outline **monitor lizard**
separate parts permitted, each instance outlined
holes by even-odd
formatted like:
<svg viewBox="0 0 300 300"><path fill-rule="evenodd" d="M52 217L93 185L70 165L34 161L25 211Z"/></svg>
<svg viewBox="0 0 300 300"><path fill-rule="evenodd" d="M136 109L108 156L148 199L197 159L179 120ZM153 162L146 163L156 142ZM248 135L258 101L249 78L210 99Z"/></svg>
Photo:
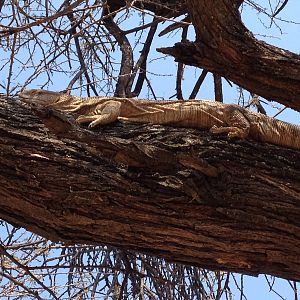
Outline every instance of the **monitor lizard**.
<svg viewBox="0 0 300 300"><path fill-rule="evenodd" d="M51 91L34 89L32 90L25 90L18 95L25 102L74 114L78 123L89 123L89 129L97 126L109 124L117 120L126 122L147 123L206 129L215 134L227 133L228 138L235 138L244 139L249 137L257 141L271 143L276 145L300 150L300 126L288 123L257 113L252 112L235 104L224 104L216 101L194 100L165 101L151 100L136 100L124 98L108 97L80 97Z"/></svg>

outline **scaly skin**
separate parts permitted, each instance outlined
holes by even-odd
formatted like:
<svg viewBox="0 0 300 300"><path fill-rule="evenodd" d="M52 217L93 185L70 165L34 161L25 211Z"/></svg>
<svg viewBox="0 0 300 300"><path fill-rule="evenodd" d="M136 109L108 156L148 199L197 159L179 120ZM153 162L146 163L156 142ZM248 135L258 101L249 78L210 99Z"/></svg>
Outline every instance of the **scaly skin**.
<svg viewBox="0 0 300 300"><path fill-rule="evenodd" d="M77 116L76 120L80 123L89 123L90 128L111 123L117 120L129 122L160 124L182 127L187 127L209 129L213 133L226 133L229 138L237 138L244 139L249 137L262 142L266 142L290 148L300 149L300 126L291 124L267 117L261 114L251 112L236 105L231 105L210 101L195 100L185 101L166 101L134 100L125 98L105 97L97 97L83 98L60 93L42 90L25 90L18 95L26 102L62 111L69 112Z"/></svg>

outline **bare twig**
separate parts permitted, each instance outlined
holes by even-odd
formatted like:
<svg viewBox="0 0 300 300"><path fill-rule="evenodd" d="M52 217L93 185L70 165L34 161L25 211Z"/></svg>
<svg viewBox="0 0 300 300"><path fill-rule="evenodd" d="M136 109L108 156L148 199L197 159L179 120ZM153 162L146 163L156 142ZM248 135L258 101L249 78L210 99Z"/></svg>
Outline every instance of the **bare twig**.
<svg viewBox="0 0 300 300"><path fill-rule="evenodd" d="M115 92L115 97L127 97L127 87L132 75L131 73L133 69L133 52L130 44L125 34L114 21L112 17L104 18L104 24L108 31L116 40L120 48L122 55L121 65L119 74L119 78L116 85ZM108 11L106 7L104 7L103 12L103 16L107 16L106 15Z"/></svg>
<svg viewBox="0 0 300 300"><path fill-rule="evenodd" d="M131 92L132 85L134 80L135 76L131 76L130 80L129 80L126 93L131 97L135 97L139 95L142 89L144 81L145 81L147 68L147 60L151 45L158 25L155 19L154 19L152 23L152 25L149 31L139 58L133 70L133 74L139 74L136 83L134 90Z"/></svg>
<svg viewBox="0 0 300 300"><path fill-rule="evenodd" d="M179 62L177 67L176 84L176 95L177 99L183 99L182 87L182 83L184 70L184 64L180 62ZM182 35L181 37L181 41L183 42L187 40L188 27L183 27Z"/></svg>
<svg viewBox="0 0 300 300"><path fill-rule="evenodd" d="M28 270L28 267L27 267L21 263L14 257L7 252L3 245L0 244L0 253L4 255L10 259L18 268L24 270L24 272L28 275L36 282L46 291L50 294L53 298L58 300L57 296L54 294L52 290L51 290L46 286L33 274Z"/></svg>
<svg viewBox="0 0 300 300"><path fill-rule="evenodd" d="M40 297L38 291L34 291L29 288L22 283L17 280L12 276L1 271L0 272L0 277L2 277L2 276L6 278L12 282L17 286L19 286L25 290L26 291L31 295L35 297L37 299L42 300L44 299Z"/></svg>
<svg viewBox="0 0 300 300"><path fill-rule="evenodd" d="M287 4L289 0L284 0L284 1L281 6L277 9L277 12L276 10L272 16L272 18L275 18L284 8Z"/></svg>

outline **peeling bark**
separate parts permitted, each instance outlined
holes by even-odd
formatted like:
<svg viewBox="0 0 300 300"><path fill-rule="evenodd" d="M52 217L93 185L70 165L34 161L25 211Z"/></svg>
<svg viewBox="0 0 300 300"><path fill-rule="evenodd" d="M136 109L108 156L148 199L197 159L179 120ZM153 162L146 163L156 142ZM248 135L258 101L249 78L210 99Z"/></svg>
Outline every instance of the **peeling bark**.
<svg viewBox="0 0 300 300"><path fill-rule="evenodd" d="M174 47L156 49L160 52L174 56L176 61L199 67L220 75L232 81L242 87L269 100L276 101L296 110L300 112L300 55L267 44L254 38L253 34L244 26L241 20L239 12L237 7L241 1L221 0L204 0L200 1L196 0L187 0L187 5L196 33L196 39L195 43L187 42L174 44Z"/></svg>
<svg viewBox="0 0 300 300"><path fill-rule="evenodd" d="M163 257L169 260L211 269L221 269L255 275L265 273L300 281L300 168L299 151L277 147L252 141L228 141L224 136L213 136L205 131L156 125L116 124L101 128L93 132L74 124L73 119L47 110L36 111L37 117L28 108L13 101L1 100L0 105L0 217L13 224L27 229L55 241L70 243L108 244Z"/></svg>

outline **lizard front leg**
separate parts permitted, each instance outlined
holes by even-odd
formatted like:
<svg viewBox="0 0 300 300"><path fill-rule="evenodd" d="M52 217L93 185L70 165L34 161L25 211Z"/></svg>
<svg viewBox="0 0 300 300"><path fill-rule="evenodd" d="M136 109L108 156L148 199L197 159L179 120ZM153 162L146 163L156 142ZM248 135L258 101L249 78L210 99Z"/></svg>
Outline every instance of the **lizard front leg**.
<svg viewBox="0 0 300 300"><path fill-rule="evenodd" d="M228 105L230 106L224 108L224 114L223 116L224 120L229 126L225 127L221 127L213 126L209 131L215 134L223 133L227 133L228 138L237 138L244 139L249 135L250 127L250 123L246 117L244 115L242 111L243 110L239 108L240 107Z"/></svg>
<svg viewBox="0 0 300 300"><path fill-rule="evenodd" d="M117 120L120 114L121 108L121 102L117 101L109 100L101 104L97 105L93 113L89 115L84 115L80 116L75 120L79 123L84 123L91 122L88 127L92 128L98 125L104 125L109 124Z"/></svg>

